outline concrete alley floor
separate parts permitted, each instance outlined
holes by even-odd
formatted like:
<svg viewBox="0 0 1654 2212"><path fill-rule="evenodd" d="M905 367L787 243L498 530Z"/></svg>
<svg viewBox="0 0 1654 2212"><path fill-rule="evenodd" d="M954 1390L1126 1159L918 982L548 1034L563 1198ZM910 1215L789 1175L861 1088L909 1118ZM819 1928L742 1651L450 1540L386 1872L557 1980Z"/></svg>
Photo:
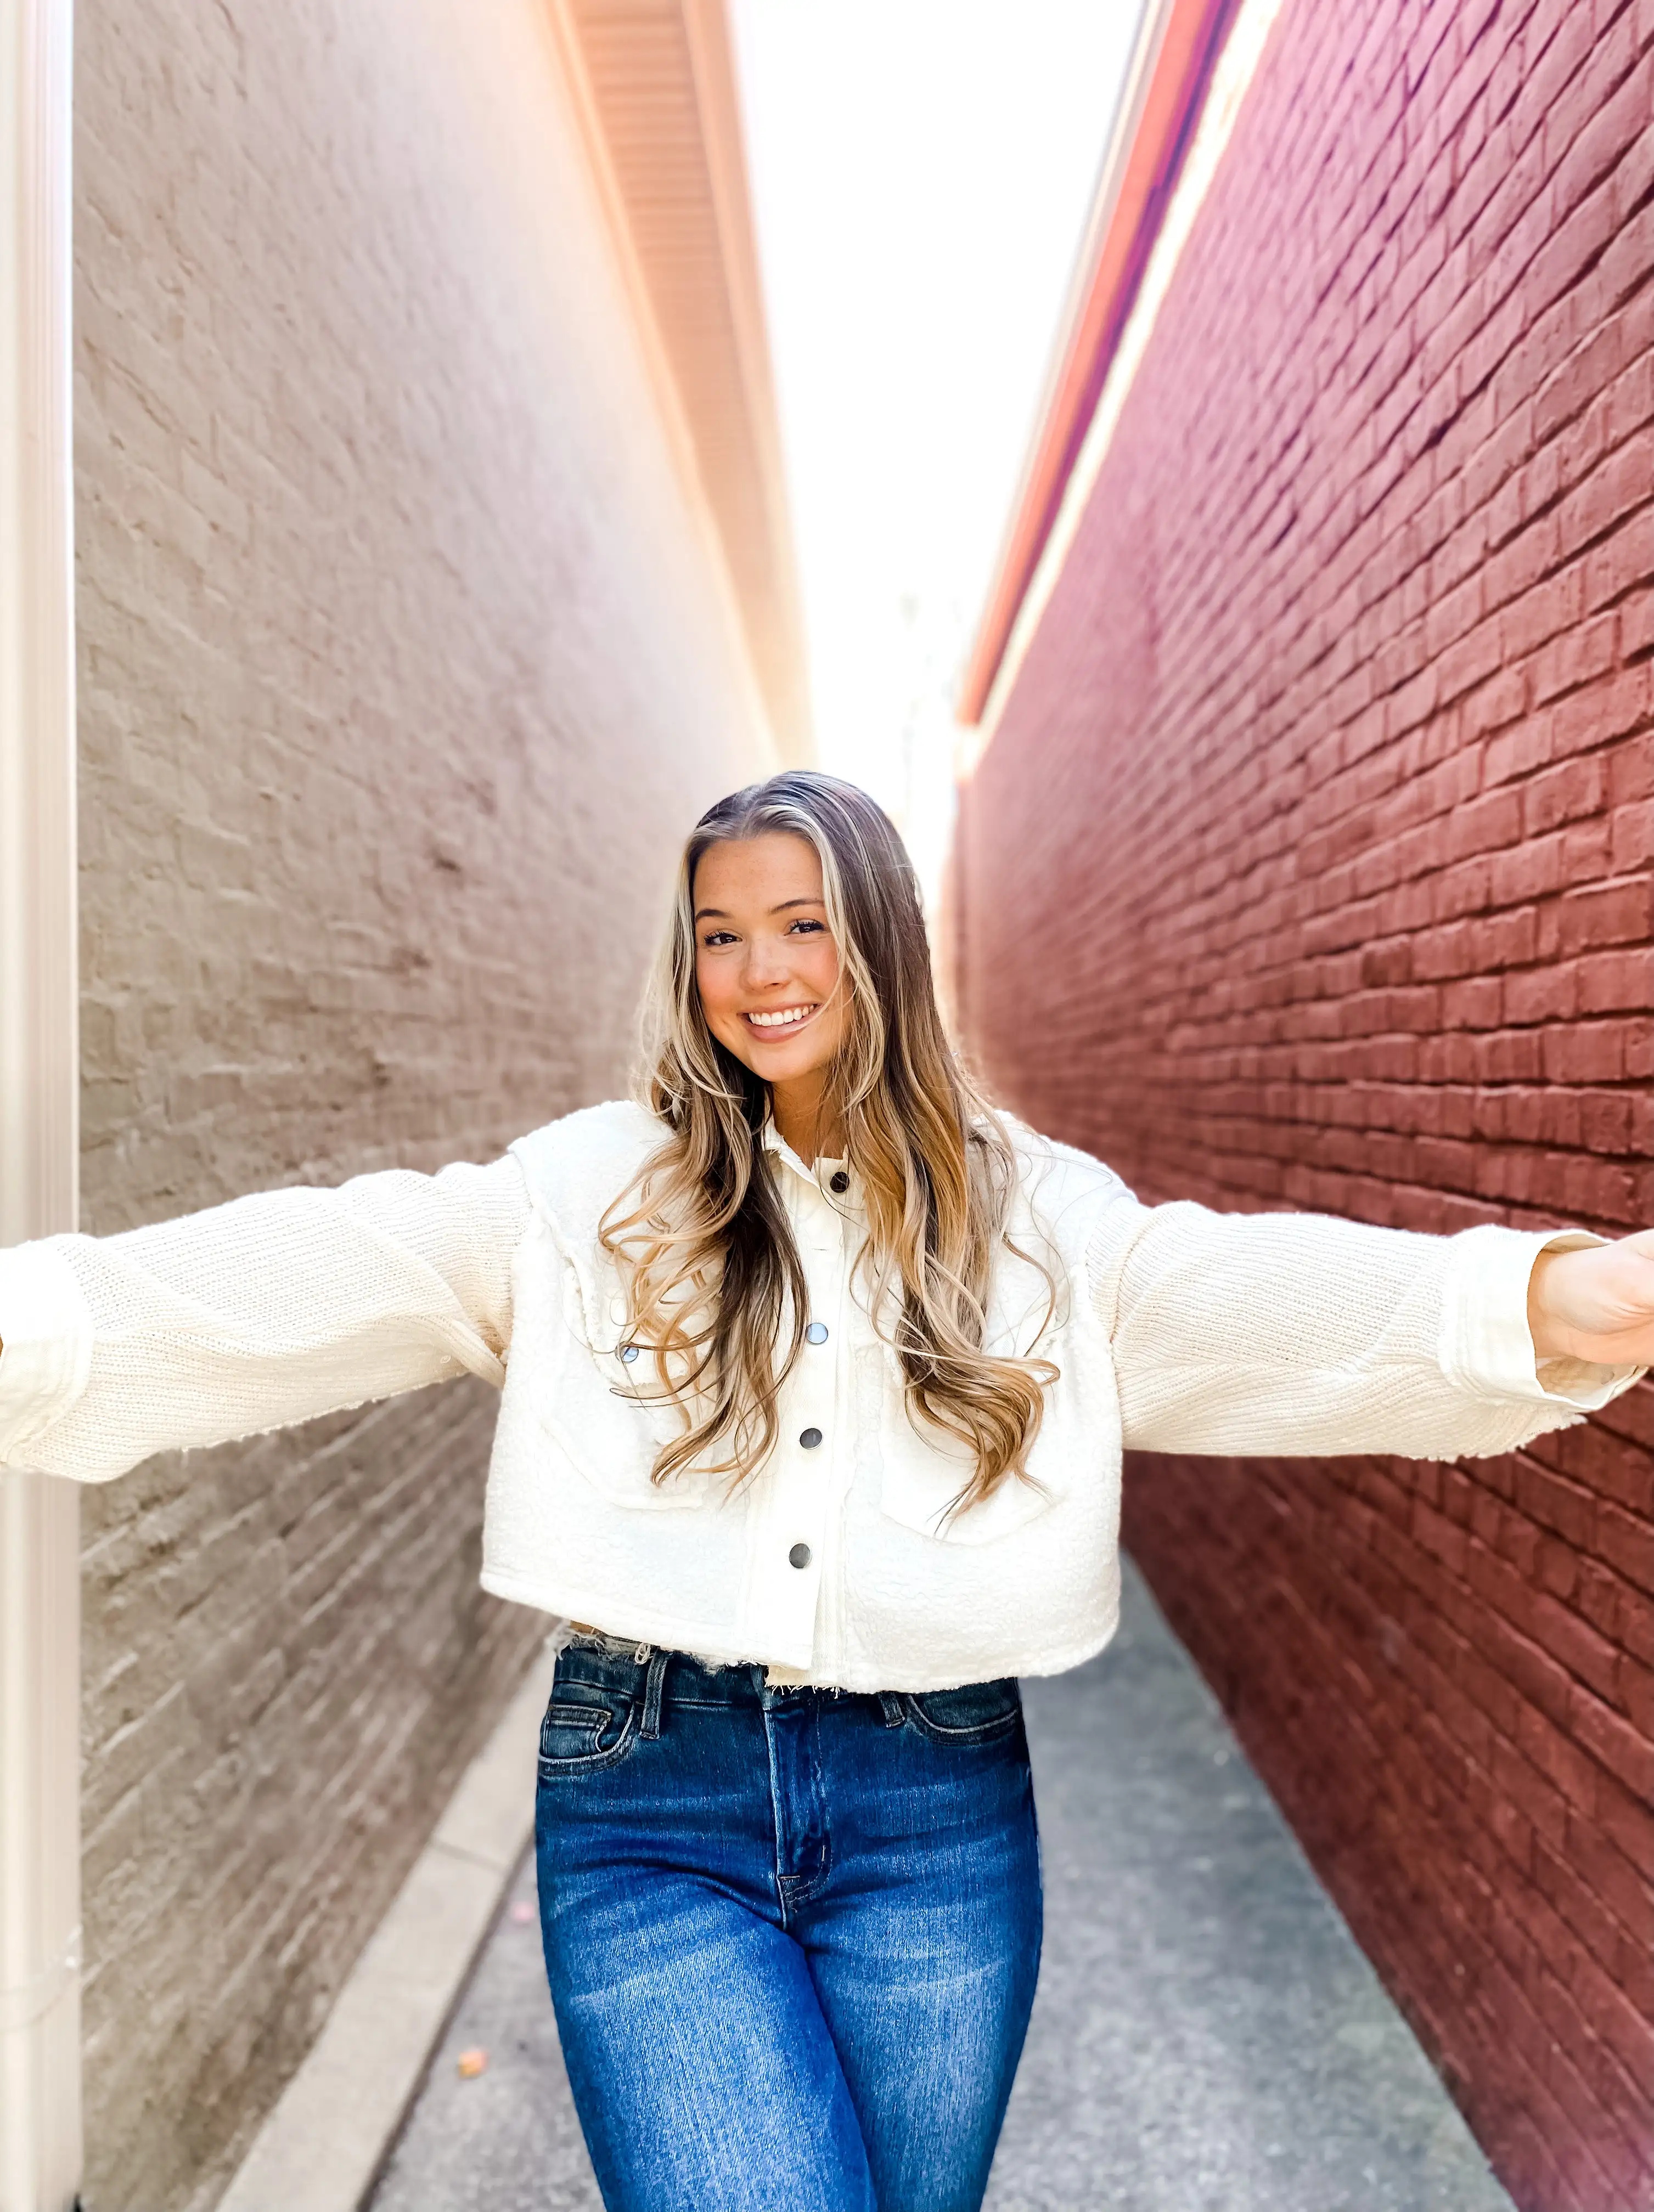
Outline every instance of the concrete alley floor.
<svg viewBox="0 0 1654 2212"><path fill-rule="evenodd" d="M988 2199L988 2212L1511 2212L1463 2124L1247 1764L1212 1697L1129 1568L1122 1630L1110 1650L1080 1670L1025 1686L1046 1878L1046 1940L1038 1997ZM532 1917L513 1917L534 1896L532 1858L524 1862L370 2205L383 2212L601 2212L561 2063ZM458 2054L480 2045L490 2056L481 2076L460 2079Z"/></svg>

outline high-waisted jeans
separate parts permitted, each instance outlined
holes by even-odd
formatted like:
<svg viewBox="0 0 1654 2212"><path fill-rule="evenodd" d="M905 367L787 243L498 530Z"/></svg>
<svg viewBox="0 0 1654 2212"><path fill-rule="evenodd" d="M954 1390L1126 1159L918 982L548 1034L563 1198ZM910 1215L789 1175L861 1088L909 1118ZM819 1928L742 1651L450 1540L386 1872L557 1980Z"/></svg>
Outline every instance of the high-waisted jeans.
<svg viewBox="0 0 1654 2212"><path fill-rule="evenodd" d="M707 1669L681 1654L576 1644L561 1653L541 1739L536 1827L539 1897L547 1973L575 2100L609 2212L972 2212L981 2203L1032 2002L1041 1941L1041 1888L1033 1804L1019 1691L1009 1679L918 1696L767 1687L757 1667Z"/></svg>

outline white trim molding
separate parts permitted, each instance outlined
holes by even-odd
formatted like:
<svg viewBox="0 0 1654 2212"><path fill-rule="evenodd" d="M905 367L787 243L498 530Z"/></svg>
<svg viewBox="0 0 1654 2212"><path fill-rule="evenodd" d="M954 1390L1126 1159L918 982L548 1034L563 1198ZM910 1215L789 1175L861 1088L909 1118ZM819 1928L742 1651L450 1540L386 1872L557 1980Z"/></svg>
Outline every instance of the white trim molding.
<svg viewBox="0 0 1654 2212"><path fill-rule="evenodd" d="M70 318L71 0L0 0L0 1245L76 1225L78 1092ZM0 2212L68 2212L76 2201L81 2167L78 1511L74 1486L30 1474L0 1473Z"/></svg>
<svg viewBox="0 0 1654 2212"><path fill-rule="evenodd" d="M1211 188L1284 0L1243 0L1214 70L1196 130L1086 434L1067 479L1055 521L1019 611L976 728L963 732L956 763L957 779L963 786L974 775L991 743L1072 548L1193 226Z"/></svg>
<svg viewBox="0 0 1654 2212"><path fill-rule="evenodd" d="M616 9L605 0L547 0L547 21L673 459L708 550L761 726L769 730L778 767L812 755L804 625L747 177L738 84L726 0L664 0L650 7Z"/></svg>

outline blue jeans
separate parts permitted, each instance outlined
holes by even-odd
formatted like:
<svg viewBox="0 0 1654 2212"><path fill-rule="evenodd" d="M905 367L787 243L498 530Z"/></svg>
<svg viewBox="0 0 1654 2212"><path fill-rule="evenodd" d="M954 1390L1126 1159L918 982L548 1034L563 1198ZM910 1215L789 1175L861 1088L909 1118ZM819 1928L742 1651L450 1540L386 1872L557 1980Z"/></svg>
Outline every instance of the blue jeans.
<svg viewBox="0 0 1654 2212"><path fill-rule="evenodd" d="M980 2205L1032 2003L1041 1940L1042 1902L1035 1817L1019 1690L1009 1679L922 1696L768 1688L757 1667L708 1670L678 1653L575 1644L562 1652L542 1731L537 1808L538 1873L545 1966L574 2097L608 2212L971 2212Z"/></svg>

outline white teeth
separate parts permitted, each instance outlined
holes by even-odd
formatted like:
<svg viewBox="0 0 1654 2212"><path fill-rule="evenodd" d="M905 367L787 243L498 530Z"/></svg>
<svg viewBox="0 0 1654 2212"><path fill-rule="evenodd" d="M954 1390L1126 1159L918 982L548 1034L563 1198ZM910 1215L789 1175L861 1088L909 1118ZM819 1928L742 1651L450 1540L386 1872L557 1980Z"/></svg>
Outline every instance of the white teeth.
<svg viewBox="0 0 1654 2212"><path fill-rule="evenodd" d="M817 1009L812 1004L765 1013L753 1012L745 1017L753 1025L768 1028L794 1025L812 1014Z"/></svg>

